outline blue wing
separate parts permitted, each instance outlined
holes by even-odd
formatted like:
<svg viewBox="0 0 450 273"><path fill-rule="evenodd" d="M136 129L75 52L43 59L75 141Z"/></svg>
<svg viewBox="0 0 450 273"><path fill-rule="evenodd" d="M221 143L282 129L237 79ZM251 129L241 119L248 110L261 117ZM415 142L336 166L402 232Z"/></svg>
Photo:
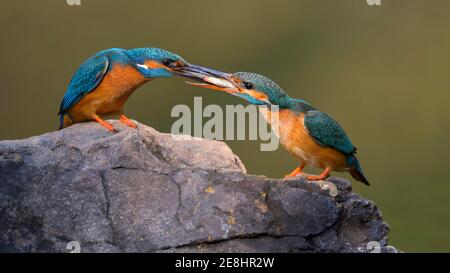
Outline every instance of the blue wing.
<svg viewBox="0 0 450 273"><path fill-rule="evenodd" d="M304 119L304 124L309 133L320 145L330 147L340 151L346 154L351 154L355 153L356 149L353 145L348 137L344 131L338 123L333 119L324 113L315 110L311 110L306 113Z"/></svg>
<svg viewBox="0 0 450 273"><path fill-rule="evenodd" d="M60 106L59 114L63 114L70 108L79 101L87 94L96 88L100 83L104 77L109 66L109 59L105 56L95 56L90 58L81 65L74 75L65 94Z"/></svg>

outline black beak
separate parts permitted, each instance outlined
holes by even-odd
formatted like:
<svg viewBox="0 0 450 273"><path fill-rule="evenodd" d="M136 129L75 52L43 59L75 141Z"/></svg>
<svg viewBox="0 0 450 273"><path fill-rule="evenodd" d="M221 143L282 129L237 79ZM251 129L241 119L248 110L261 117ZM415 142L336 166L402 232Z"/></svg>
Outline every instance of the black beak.
<svg viewBox="0 0 450 273"><path fill-rule="evenodd" d="M179 67L175 70L173 72L181 76L189 78L195 80L200 81L204 81L205 77L209 77L220 78L228 80L232 79L231 78L232 74L223 72L209 68L199 66L190 64L188 64L182 67Z"/></svg>

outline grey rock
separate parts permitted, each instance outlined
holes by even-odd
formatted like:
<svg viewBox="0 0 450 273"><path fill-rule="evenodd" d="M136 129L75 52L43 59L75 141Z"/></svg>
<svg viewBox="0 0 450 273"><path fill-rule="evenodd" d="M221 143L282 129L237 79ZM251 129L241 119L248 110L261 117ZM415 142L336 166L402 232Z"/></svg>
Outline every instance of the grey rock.
<svg viewBox="0 0 450 273"><path fill-rule="evenodd" d="M68 243L73 241L80 246L81 252L368 252L372 251L393 252L399 251L387 243L388 227L375 204L352 192L350 182L344 179L334 178L316 183L309 183L301 177L287 180L248 175L243 164L227 145L222 142L201 139L181 140L140 124L138 130L130 129L113 120L120 133L111 134L95 123L77 124L66 129L22 140L0 141L0 252L69 252Z"/></svg>

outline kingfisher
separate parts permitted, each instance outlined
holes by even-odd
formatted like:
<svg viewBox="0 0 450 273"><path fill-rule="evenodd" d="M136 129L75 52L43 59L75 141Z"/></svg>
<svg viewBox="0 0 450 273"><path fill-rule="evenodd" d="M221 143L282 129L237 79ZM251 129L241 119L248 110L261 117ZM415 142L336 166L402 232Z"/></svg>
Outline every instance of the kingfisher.
<svg viewBox="0 0 450 273"><path fill-rule="evenodd" d="M232 74L208 69L201 73L193 73L194 77L190 77L200 82L188 82L189 84L215 90L224 91L244 99L252 104L268 106L260 108L262 115L271 125L278 137L282 146L296 159L300 162L300 165L285 177L290 178L300 175L305 175L307 180L314 181L327 179L332 171L349 172L356 180L369 185L358 160L355 154L357 149L338 122L328 115L318 110L302 99L291 98L277 83L266 77L258 74L246 72L239 72ZM312 166L324 170L320 175L310 175L303 172L304 166ZM272 118L272 112L278 111L278 119ZM271 107L275 105L279 107Z"/></svg>
<svg viewBox="0 0 450 273"><path fill-rule="evenodd" d="M90 121L96 121L111 132L117 132L113 125L104 120L103 116L117 115L122 123L131 128L137 128L136 124L124 115L123 110L124 104L132 93L143 84L154 79L171 77L178 74L187 77L196 70L192 66L189 71L182 71L182 67L189 67L189 65L183 58L176 54L160 48L147 47L131 49L111 48L99 52L82 63L73 76L61 103L58 115L60 115L60 130L75 123Z"/></svg>

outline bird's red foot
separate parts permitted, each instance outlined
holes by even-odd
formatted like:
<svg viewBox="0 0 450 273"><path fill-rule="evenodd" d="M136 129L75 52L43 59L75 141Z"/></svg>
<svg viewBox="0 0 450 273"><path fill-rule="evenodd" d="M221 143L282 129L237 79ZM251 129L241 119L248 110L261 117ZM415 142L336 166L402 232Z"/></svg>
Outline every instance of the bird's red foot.
<svg viewBox="0 0 450 273"><path fill-rule="evenodd" d="M109 131L112 133L117 133L117 131L113 126L113 125L109 123L97 116L93 118L94 120L104 127Z"/></svg>
<svg viewBox="0 0 450 273"><path fill-rule="evenodd" d="M125 115L122 114L120 117L120 121L125 124L125 125L134 129L137 129L138 128L136 124L125 116Z"/></svg>
<svg viewBox="0 0 450 273"><path fill-rule="evenodd" d="M321 174L317 176L313 175L311 175L307 176L307 180L312 181L324 180L325 179L329 177L332 170L330 170L332 169L327 167Z"/></svg>
<svg viewBox="0 0 450 273"><path fill-rule="evenodd" d="M285 174L285 178L291 178L295 177L300 174L305 174L302 171L305 166L303 165L300 166L293 170L290 174L286 175Z"/></svg>

